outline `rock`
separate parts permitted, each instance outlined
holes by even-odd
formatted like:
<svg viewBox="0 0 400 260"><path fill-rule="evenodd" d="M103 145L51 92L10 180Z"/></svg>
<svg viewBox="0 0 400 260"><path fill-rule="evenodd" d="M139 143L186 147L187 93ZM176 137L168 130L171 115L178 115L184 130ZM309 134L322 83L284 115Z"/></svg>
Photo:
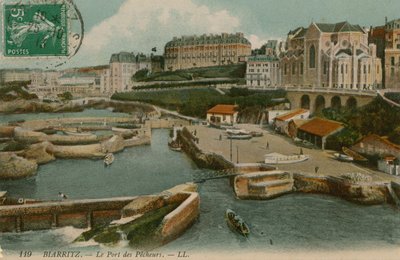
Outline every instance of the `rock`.
<svg viewBox="0 0 400 260"><path fill-rule="evenodd" d="M14 130L14 136L16 140L21 142L36 143L47 141L47 135L43 133L39 132L31 131L20 127L16 127Z"/></svg>
<svg viewBox="0 0 400 260"><path fill-rule="evenodd" d="M87 145L65 146L61 146L55 145L53 146L53 150L55 157L60 158L66 159L67 158L100 158L104 157L104 153L102 152L101 145L99 144L93 144L91 145Z"/></svg>
<svg viewBox="0 0 400 260"><path fill-rule="evenodd" d="M13 137L14 133L14 131L15 127L13 126L0 126L0 137Z"/></svg>
<svg viewBox="0 0 400 260"><path fill-rule="evenodd" d="M28 160L24 158L20 157L13 153L0 153L0 179L18 179L27 177L35 175L38 167L37 163L34 161Z"/></svg>
<svg viewBox="0 0 400 260"><path fill-rule="evenodd" d="M121 151L125 148L125 144L124 140L121 136L115 135L111 138L101 143L101 151L104 153L113 153Z"/></svg>
<svg viewBox="0 0 400 260"><path fill-rule="evenodd" d="M39 165L41 164L45 164L56 159L53 153L54 151L54 147L51 143L47 142L43 142L43 143L34 144L32 145L27 149L21 153L21 156L29 160L35 160Z"/></svg>

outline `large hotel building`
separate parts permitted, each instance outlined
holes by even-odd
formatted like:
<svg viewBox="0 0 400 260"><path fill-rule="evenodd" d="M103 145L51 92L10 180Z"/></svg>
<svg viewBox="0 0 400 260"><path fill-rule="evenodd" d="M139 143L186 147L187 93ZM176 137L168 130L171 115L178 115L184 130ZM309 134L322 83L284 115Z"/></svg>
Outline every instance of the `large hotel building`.
<svg viewBox="0 0 400 260"><path fill-rule="evenodd" d="M199 67L204 67L224 65L235 64L245 57L251 55L251 43L244 37L243 33L229 34L223 33L220 35L214 35L188 36L184 36L180 38L174 37L172 41L168 42L165 47L164 57L165 61L165 71L171 71Z"/></svg>

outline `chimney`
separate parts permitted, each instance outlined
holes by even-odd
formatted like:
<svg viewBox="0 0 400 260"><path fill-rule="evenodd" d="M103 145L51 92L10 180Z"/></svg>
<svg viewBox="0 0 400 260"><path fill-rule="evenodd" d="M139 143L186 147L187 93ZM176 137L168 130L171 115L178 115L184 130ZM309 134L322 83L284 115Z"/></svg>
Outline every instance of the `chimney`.
<svg viewBox="0 0 400 260"><path fill-rule="evenodd" d="M385 18L385 26L388 22L388 19L386 15Z"/></svg>

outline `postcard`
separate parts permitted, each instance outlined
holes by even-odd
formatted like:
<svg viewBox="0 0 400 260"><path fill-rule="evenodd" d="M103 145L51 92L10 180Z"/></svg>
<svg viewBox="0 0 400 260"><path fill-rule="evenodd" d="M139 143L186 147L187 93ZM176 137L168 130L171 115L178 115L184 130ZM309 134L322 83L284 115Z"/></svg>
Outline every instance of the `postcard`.
<svg viewBox="0 0 400 260"><path fill-rule="evenodd" d="M325 0L256 0L246 1L218 0L0 0L0 259L308 259L398 259L400 248L400 1Z"/></svg>

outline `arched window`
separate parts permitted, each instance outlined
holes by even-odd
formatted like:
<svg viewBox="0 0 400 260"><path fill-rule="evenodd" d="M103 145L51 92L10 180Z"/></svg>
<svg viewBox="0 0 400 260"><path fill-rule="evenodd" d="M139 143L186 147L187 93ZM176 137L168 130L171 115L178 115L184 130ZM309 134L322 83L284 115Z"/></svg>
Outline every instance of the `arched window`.
<svg viewBox="0 0 400 260"><path fill-rule="evenodd" d="M312 45L309 50L309 67L311 68L315 68L315 49L314 45Z"/></svg>

